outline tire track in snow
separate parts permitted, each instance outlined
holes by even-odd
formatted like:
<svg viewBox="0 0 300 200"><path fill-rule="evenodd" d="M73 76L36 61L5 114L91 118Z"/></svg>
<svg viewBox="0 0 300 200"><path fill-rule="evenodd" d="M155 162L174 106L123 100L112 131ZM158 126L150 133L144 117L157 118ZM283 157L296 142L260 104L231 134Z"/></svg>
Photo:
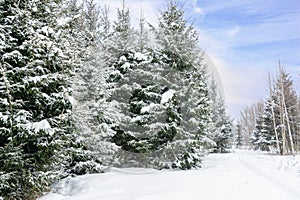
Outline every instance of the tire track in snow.
<svg viewBox="0 0 300 200"><path fill-rule="evenodd" d="M245 160L242 155L238 155L238 159L239 163L254 174L261 179L265 180L266 181L270 184L277 188L278 188L279 191L284 191L287 195L288 198L285 199L295 199L299 200L300 192L293 189L289 187L281 181L276 178L270 174L267 173L257 168L257 167L246 161Z"/></svg>

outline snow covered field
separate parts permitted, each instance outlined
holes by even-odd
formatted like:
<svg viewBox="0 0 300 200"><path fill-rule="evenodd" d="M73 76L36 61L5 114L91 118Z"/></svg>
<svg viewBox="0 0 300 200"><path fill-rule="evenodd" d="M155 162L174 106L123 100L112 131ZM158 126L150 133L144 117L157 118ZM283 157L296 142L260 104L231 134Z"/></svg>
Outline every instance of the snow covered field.
<svg viewBox="0 0 300 200"><path fill-rule="evenodd" d="M274 156L266 155L261 153L245 151L238 151L238 152L227 154L212 154L206 157L203 161L203 168L197 170L183 171L165 170L159 171L151 169L124 169L114 168L110 172L103 174L86 175L73 178L65 179L54 187L55 192L50 193L38 200L165 200L169 199L174 200L242 200L266 199L279 200L300 200L300 156Z"/></svg>

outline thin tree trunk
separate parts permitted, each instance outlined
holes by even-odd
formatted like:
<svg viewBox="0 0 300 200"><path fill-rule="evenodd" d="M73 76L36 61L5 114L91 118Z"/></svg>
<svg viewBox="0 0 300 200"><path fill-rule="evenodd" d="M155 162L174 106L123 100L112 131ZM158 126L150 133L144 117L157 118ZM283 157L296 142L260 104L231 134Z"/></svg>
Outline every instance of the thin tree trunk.
<svg viewBox="0 0 300 200"><path fill-rule="evenodd" d="M291 130L289 116L286 105L284 92L282 76L282 72L283 70L279 62L280 72L280 77L281 75L280 79L281 91L282 98L283 114L284 112L283 117L287 118L286 119L287 127L288 128L288 132L291 148L291 150L290 148L292 154L294 155L295 150L294 149L294 144L292 135Z"/></svg>
<svg viewBox="0 0 300 200"><path fill-rule="evenodd" d="M273 121L273 126L276 139L276 143L277 149L278 154L280 154L280 150L279 139L277 131L275 114L274 110L273 97L271 85L270 74L269 76L269 85L270 95L271 105L271 109Z"/></svg>
<svg viewBox="0 0 300 200"><path fill-rule="evenodd" d="M283 104L282 99L282 95L280 95L280 118L281 128L282 144L282 154L284 155L288 154L287 144L286 139L286 133L285 128L284 117Z"/></svg>

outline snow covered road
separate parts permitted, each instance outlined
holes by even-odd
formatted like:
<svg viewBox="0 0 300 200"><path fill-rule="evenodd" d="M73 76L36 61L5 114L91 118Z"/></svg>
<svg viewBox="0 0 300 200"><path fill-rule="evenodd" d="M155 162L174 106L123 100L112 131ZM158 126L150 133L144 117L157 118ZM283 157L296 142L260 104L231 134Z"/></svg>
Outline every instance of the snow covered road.
<svg viewBox="0 0 300 200"><path fill-rule="evenodd" d="M50 193L38 200L168 200L166 199L179 200L251 200L255 199L290 200L300 200L300 157L282 156L272 156L243 151L237 153L223 154L212 154L206 157L203 162L203 168L198 170L182 171L172 171L164 170L160 171L149 169L112 169L110 173L80 176L63 181L55 187L57 193Z"/></svg>

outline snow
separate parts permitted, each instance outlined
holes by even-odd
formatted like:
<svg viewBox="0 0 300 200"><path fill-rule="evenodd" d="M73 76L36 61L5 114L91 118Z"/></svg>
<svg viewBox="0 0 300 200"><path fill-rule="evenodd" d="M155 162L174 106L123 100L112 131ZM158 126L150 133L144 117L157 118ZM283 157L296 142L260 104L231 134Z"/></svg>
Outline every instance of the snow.
<svg viewBox="0 0 300 200"><path fill-rule="evenodd" d="M28 129L32 129L36 132L39 132L41 130L50 130L50 133L54 132L53 131L50 124L49 123L45 118L44 120L38 121L40 122L35 122L31 123L28 125L27 126Z"/></svg>
<svg viewBox="0 0 300 200"><path fill-rule="evenodd" d="M77 103L76 99L72 96L67 96L68 101L70 102L72 106L76 106L77 104Z"/></svg>
<svg viewBox="0 0 300 200"><path fill-rule="evenodd" d="M172 90L169 90L162 94L161 102L159 103L163 104L169 102L170 99L172 99L175 93L175 91L171 89Z"/></svg>
<svg viewBox="0 0 300 200"><path fill-rule="evenodd" d="M148 113L155 107L156 107L156 104L152 103L149 105L141 108L141 114Z"/></svg>
<svg viewBox="0 0 300 200"><path fill-rule="evenodd" d="M7 115L3 115L1 111L0 113L0 120L6 122L8 120L9 116Z"/></svg>
<svg viewBox="0 0 300 200"><path fill-rule="evenodd" d="M11 51L13 52L3 54L3 59L19 58L23 57L22 56L22 55L19 51L15 50Z"/></svg>
<svg viewBox="0 0 300 200"><path fill-rule="evenodd" d="M42 26L42 32L47 36L55 33L53 29L52 28L48 26L44 26L43 28Z"/></svg>
<svg viewBox="0 0 300 200"><path fill-rule="evenodd" d="M126 62L127 60L125 56L121 56L120 58L120 62Z"/></svg>
<svg viewBox="0 0 300 200"><path fill-rule="evenodd" d="M57 19L57 24L60 26L65 26L66 25L73 20L74 20L80 17L82 15L78 14L72 17L73 18L69 17L64 17Z"/></svg>
<svg viewBox="0 0 300 200"><path fill-rule="evenodd" d="M170 25L174 27L179 27L179 26L176 22L172 22Z"/></svg>
<svg viewBox="0 0 300 200"><path fill-rule="evenodd" d="M24 77L23 79L24 83L29 84L27 83L32 82L36 83L48 78L48 76L47 75L44 75L40 76L28 77Z"/></svg>
<svg viewBox="0 0 300 200"><path fill-rule="evenodd" d="M255 152L243 151L239 151L235 153L225 154L211 154L204 158L203 163L203 167L199 169L183 171L175 170L161 170L133 168L127 169L113 168L110 172L102 174L87 175L64 179L53 187L54 191L38 199L40 200L165 200L169 199L176 200L197 200L201 199L210 200L242 200L265 199L280 200L284 199L293 200L300 199L300 192L298 187L300 184L299 172L300 168L300 156L273 156Z"/></svg>
<svg viewBox="0 0 300 200"><path fill-rule="evenodd" d="M122 70L123 69L126 71L131 68L131 64L129 62L125 62L122 66Z"/></svg>
<svg viewBox="0 0 300 200"><path fill-rule="evenodd" d="M135 59L140 61L143 60L147 60L147 56L139 52L135 52L134 57Z"/></svg>

